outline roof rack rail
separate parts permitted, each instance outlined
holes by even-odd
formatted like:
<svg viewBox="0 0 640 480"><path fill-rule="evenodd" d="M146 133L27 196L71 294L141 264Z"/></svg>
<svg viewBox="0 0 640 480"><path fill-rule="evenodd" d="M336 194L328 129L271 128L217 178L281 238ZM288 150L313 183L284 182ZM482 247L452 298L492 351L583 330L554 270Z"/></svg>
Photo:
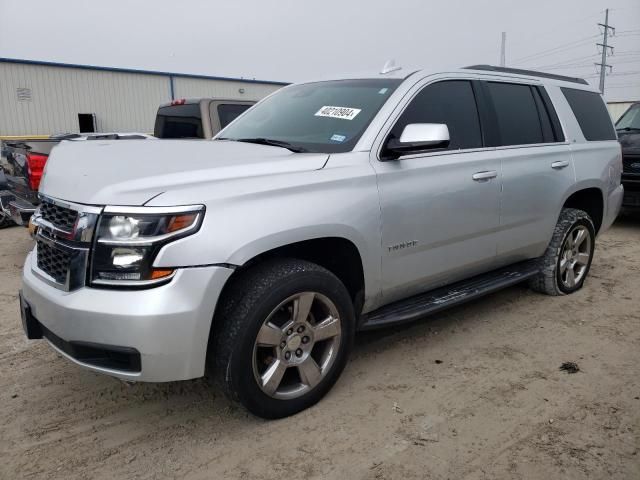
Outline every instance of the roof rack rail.
<svg viewBox="0 0 640 480"><path fill-rule="evenodd" d="M464 67L464 69L468 69L488 71L517 74L541 77L581 84L588 85L588 82L582 78L566 76L542 72L530 70L512 68L495 66L483 64L475 65Z"/></svg>

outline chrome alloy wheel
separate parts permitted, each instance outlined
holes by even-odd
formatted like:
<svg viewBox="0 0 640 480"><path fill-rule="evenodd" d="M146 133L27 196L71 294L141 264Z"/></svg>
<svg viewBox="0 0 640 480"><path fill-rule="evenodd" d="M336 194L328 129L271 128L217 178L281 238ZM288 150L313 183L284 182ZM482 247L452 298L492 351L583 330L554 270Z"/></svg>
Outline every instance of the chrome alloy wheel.
<svg viewBox="0 0 640 480"><path fill-rule="evenodd" d="M591 255L591 245L592 239L589 231L584 225L578 225L572 230L568 234L563 245L559 262L559 268L560 278L565 288L573 288L582 280L586 273L589 263Z"/></svg>
<svg viewBox="0 0 640 480"><path fill-rule="evenodd" d="M334 303L325 296L314 292L303 292L287 298L274 309L264 322L258 332L253 351L253 373L258 385L264 393L271 397L281 399L291 399L299 397L307 393L317 386L330 370L337 356L340 347L341 323L337 308Z"/></svg>

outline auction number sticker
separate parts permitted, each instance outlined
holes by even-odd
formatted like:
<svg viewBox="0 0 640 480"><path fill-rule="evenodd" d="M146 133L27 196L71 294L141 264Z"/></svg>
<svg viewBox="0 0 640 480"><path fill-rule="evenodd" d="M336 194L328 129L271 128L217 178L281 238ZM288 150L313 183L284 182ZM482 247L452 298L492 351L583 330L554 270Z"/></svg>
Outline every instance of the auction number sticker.
<svg viewBox="0 0 640 480"><path fill-rule="evenodd" d="M323 106L316 112L314 116L326 117L342 119L349 120L353 120L361 111L361 109L351 108L347 107L329 106Z"/></svg>

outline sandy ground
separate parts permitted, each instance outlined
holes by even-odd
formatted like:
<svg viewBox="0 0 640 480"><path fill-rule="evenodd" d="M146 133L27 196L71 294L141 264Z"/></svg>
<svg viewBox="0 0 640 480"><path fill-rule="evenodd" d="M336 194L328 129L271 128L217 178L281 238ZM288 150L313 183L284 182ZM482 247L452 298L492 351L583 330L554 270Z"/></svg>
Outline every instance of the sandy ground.
<svg viewBox="0 0 640 480"><path fill-rule="evenodd" d="M27 343L21 330L16 296L23 259L31 244L25 229L0 230L0 479L28 478L103 479L145 478L228 479L317 478L354 479L640 479L640 218L623 218L598 241L595 261L586 288L571 297L553 298L535 294L520 286L408 326L359 336L351 363L332 392L315 407L292 418L269 422L251 417L201 380L164 384L128 386L116 380L82 370L57 355L42 341ZM581 371L570 375L558 369L564 361L578 362Z"/></svg>

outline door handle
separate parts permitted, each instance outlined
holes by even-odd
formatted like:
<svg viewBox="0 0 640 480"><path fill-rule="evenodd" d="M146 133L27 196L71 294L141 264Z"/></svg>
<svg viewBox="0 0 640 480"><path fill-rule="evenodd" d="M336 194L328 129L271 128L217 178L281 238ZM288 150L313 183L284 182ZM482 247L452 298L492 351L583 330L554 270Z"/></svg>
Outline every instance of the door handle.
<svg viewBox="0 0 640 480"><path fill-rule="evenodd" d="M497 171L481 171L483 172L478 172L472 175L472 179L475 181L480 181L492 179L497 177Z"/></svg>
<svg viewBox="0 0 640 480"><path fill-rule="evenodd" d="M565 160L561 161L557 161L552 163L551 166L554 169L558 169L556 170L562 169L568 166L569 166L569 161Z"/></svg>

